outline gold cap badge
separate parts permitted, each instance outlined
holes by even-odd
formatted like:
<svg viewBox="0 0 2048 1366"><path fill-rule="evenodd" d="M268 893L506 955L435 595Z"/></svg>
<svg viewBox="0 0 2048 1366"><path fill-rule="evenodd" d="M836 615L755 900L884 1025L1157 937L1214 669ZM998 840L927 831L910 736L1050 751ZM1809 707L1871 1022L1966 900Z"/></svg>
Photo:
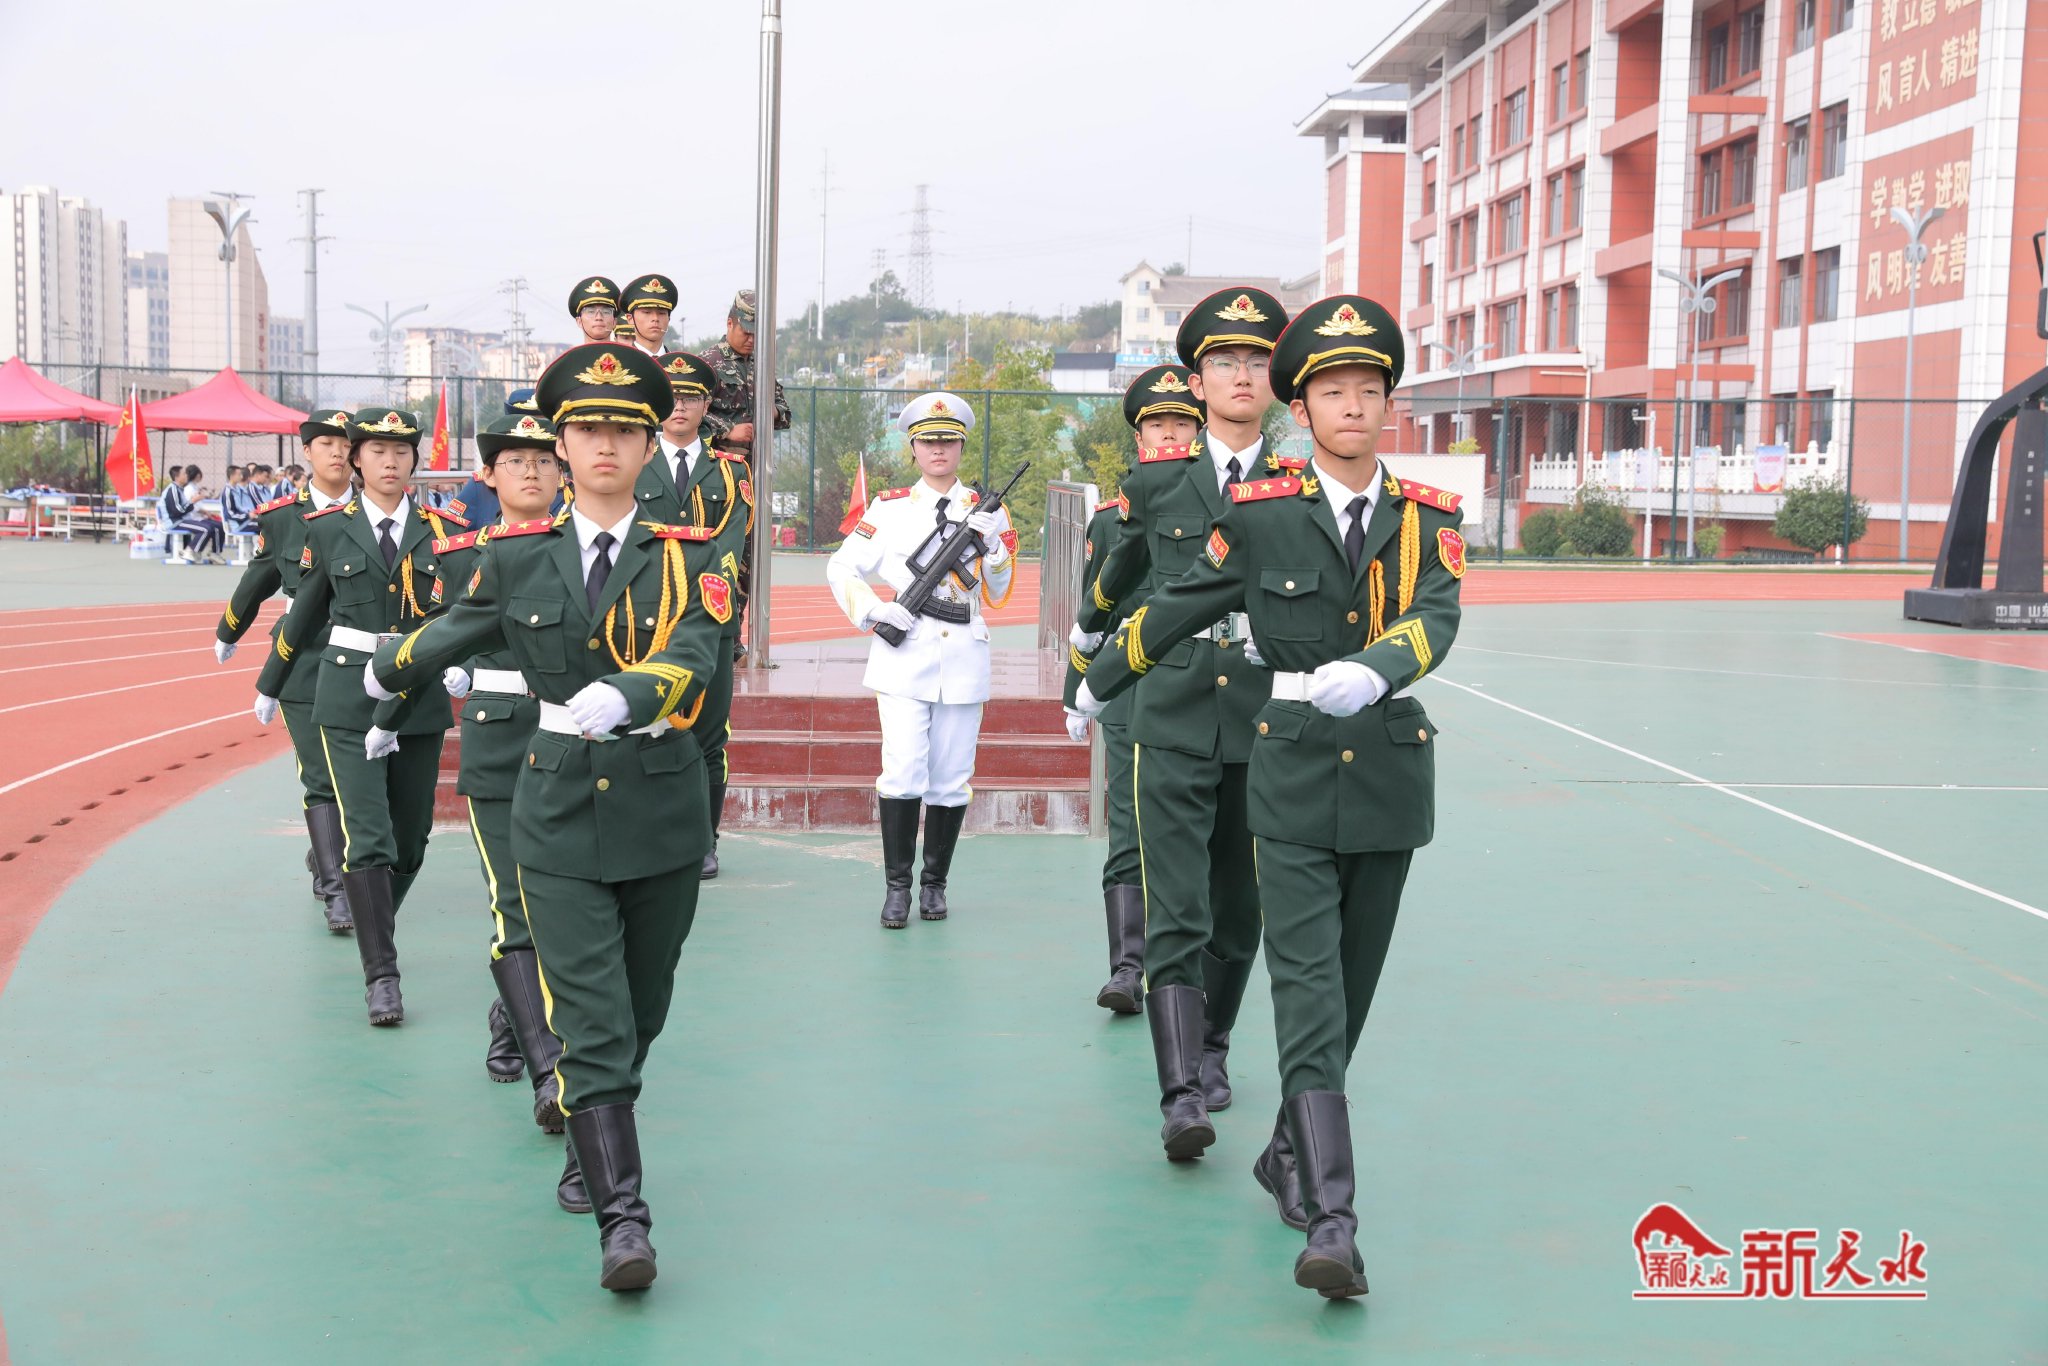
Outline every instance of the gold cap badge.
<svg viewBox="0 0 2048 1366"><path fill-rule="evenodd" d="M1378 330L1365 320L1349 302L1339 306L1325 323L1315 328L1316 334L1327 337L1348 336L1371 336Z"/></svg>
<svg viewBox="0 0 2048 1366"><path fill-rule="evenodd" d="M636 382L632 374L619 360L616 355L606 352L591 365L577 374L576 379L581 383L625 386L630 386Z"/></svg>
<svg viewBox="0 0 2048 1366"><path fill-rule="evenodd" d="M1258 310L1254 302L1248 294L1241 294L1226 307L1218 311L1216 315L1221 320L1254 323L1263 323L1267 320L1265 315Z"/></svg>

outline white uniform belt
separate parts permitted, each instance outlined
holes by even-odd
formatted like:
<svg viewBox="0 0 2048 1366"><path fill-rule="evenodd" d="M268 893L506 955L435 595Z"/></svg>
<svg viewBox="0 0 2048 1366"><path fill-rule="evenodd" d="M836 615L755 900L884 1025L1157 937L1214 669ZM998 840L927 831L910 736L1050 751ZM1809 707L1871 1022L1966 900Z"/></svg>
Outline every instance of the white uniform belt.
<svg viewBox="0 0 2048 1366"><path fill-rule="evenodd" d="M1314 674L1305 672L1290 672L1274 671L1272 675L1273 680L1272 699L1305 702L1309 701L1308 688ZM1390 695L1394 698L1405 698L1412 695L1412 689L1402 689Z"/></svg>
<svg viewBox="0 0 2048 1366"><path fill-rule="evenodd" d="M505 694L516 696L525 695L530 691L521 672L516 670L478 669L472 672L472 691Z"/></svg>
<svg viewBox="0 0 2048 1366"><path fill-rule="evenodd" d="M364 651L374 651L385 641L401 638L403 633L395 632L380 634L338 625L330 625L328 639L330 644Z"/></svg>
<svg viewBox="0 0 2048 1366"><path fill-rule="evenodd" d="M290 595L284 595L282 613L289 614L292 608L295 599Z"/></svg>
<svg viewBox="0 0 2048 1366"><path fill-rule="evenodd" d="M1233 612L1209 627L1197 633L1194 638L1230 641L1241 641L1251 634L1248 616L1242 612Z"/></svg>
<svg viewBox="0 0 2048 1366"><path fill-rule="evenodd" d="M582 731L565 705L541 701L538 728L553 733L580 737ZM671 720L664 718L648 725L632 729L628 734L637 735L649 735L658 734L671 728Z"/></svg>

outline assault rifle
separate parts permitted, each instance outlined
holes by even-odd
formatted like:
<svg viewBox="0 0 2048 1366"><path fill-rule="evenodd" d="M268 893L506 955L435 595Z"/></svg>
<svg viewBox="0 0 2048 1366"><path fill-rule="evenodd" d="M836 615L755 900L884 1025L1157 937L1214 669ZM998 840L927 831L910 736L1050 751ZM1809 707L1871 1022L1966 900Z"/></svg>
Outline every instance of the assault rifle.
<svg viewBox="0 0 2048 1366"><path fill-rule="evenodd" d="M895 600L913 614L964 626L972 617L968 603L950 601L937 595L948 576L957 574L963 587L971 591L980 582L966 567L968 560L986 553L987 547L980 534L950 521L936 526L906 561L916 578ZM998 493L980 498L972 511L989 513L998 509L1029 468L1028 462L1021 465ZM874 625L874 632L893 647L900 647L909 633L885 622Z"/></svg>

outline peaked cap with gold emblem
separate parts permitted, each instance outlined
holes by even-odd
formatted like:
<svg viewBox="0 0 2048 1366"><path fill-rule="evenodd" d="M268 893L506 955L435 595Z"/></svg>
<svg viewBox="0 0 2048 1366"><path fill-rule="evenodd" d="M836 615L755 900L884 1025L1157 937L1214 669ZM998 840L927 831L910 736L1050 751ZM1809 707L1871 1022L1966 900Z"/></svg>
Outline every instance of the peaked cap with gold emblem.
<svg viewBox="0 0 2048 1366"><path fill-rule="evenodd" d="M476 443L484 463L490 463L502 450L519 448L552 451L556 443L555 431L549 420L533 412L502 415L492 420L477 434Z"/></svg>
<svg viewBox="0 0 2048 1366"><path fill-rule="evenodd" d="M1192 394L1188 381L1190 373L1187 367L1173 364L1161 364L1142 371L1128 388L1123 400L1123 414L1128 424L1135 429L1145 417L1170 414L1189 416L1199 422L1206 421L1206 406Z"/></svg>
<svg viewBox="0 0 2048 1366"><path fill-rule="evenodd" d="M538 411L533 387L513 390L506 395L504 407L505 412L516 415L522 413L533 413Z"/></svg>
<svg viewBox="0 0 2048 1366"><path fill-rule="evenodd" d="M302 442L308 444L321 436L337 436L346 438L350 415L346 409L323 407L313 409L299 427L299 434Z"/></svg>
<svg viewBox="0 0 2048 1366"><path fill-rule="evenodd" d="M921 438L964 438L974 425L975 415L970 404L950 392L938 391L923 395L905 406L898 421L912 441Z"/></svg>
<svg viewBox="0 0 2048 1366"><path fill-rule="evenodd" d="M715 394L719 387L718 375L708 363L693 353L682 351L664 352L655 357L656 364L663 369L676 396L707 397Z"/></svg>
<svg viewBox="0 0 2048 1366"><path fill-rule="evenodd" d="M1372 365L1386 371L1390 391L1400 383L1405 367L1405 346L1400 327L1389 311L1377 302L1358 295L1335 295L1307 306L1281 336L1272 357L1271 386L1278 401L1289 402L1298 397L1305 380L1319 371L1341 365Z"/></svg>
<svg viewBox="0 0 2048 1366"><path fill-rule="evenodd" d="M575 318L585 306L597 305L618 309L620 292L616 282L599 274L580 279L569 295L569 313Z"/></svg>
<svg viewBox="0 0 2048 1366"><path fill-rule="evenodd" d="M357 409L348 419L347 435L352 445L374 439L403 441L417 450L422 435L418 415L405 410L375 406Z"/></svg>
<svg viewBox="0 0 2048 1366"><path fill-rule="evenodd" d="M650 273L630 281L626 287L620 307L621 313L644 307L653 307L674 311L678 292L674 279L658 273Z"/></svg>
<svg viewBox="0 0 2048 1366"><path fill-rule="evenodd" d="M1273 295L1254 287L1224 289L1206 298L1188 310L1176 334L1176 348L1182 362L1190 367L1197 367L1203 354L1215 347L1245 345L1271 350L1289 321L1285 310Z"/></svg>
<svg viewBox="0 0 2048 1366"><path fill-rule="evenodd" d="M668 379L652 357L634 347L612 343L590 343L570 349L548 366L536 385L538 410L557 426L576 421L611 421L657 428L675 405Z"/></svg>

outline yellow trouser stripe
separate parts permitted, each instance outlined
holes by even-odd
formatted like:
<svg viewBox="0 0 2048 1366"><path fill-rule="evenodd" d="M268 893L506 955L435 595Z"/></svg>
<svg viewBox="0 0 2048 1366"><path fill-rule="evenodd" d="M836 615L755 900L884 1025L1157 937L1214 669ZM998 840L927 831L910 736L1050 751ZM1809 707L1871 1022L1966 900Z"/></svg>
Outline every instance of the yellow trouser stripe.
<svg viewBox="0 0 2048 1366"><path fill-rule="evenodd" d="M1140 864L1141 908L1141 921L1149 932L1149 890L1144 845L1142 811L1138 801L1139 781L1139 766L1142 747L1134 743L1132 759L1132 790L1133 818L1138 838L1138 851ZM1149 970L1149 958L1147 954L1144 972L1146 988L1150 991Z"/></svg>
<svg viewBox="0 0 2048 1366"><path fill-rule="evenodd" d="M358 871L353 867L350 855L351 843L346 807L341 796L342 786L335 772L325 727L319 727L320 738L330 777L330 784L334 788L336 804L344 838L344 850L343 871Z"/></svg>
<svg viewBox="0 0 2048 1366"><path fill-rule="evenodd" d="M534 940L534 949L537 976L543 997L544 1016L551 1033L555 1033L563 1051L553 1070L557 1085L557 1105L566 1119L570 1113L563 1100L566 1093L566 1086L562 1074L562 1063L568 1054L568 1041L553 1028L552 1017L554 1003L537 940ZM515 875L518 881L522 913L526 916L529 930L533 922L523 886L523 869L515 867Z"/></svg>
<svg viewBox="0 0 2048 1366"><path fill-rule="evenodd" d="M492 863L475 814L474 799L466 798L472 834L484 868L491 910L496 926L496 932L491 948L491 959L496 962L501 956L500 949L506 938L504 919L498 908L499 895L498 878Z"/></svg>

